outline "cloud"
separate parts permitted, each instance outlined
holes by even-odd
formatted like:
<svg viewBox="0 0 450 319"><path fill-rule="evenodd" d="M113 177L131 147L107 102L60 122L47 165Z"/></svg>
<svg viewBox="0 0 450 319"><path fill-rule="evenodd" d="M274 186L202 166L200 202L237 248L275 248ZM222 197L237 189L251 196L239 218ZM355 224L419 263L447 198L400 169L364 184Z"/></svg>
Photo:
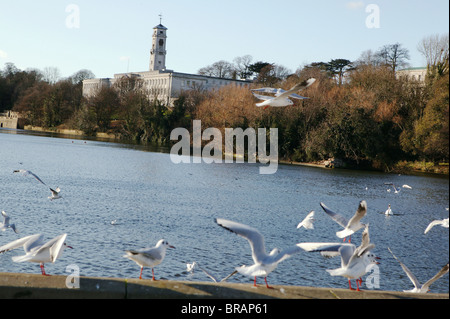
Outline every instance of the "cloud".
<svg viewBox="0 0 450 319"><path fill-rule="evenodd" d="M364 2L362 1L350 1L352 2L347 2L346 6L348 9L355 10L359 9L364 7Z"/></svg>
<svg viewBox="0 0 450 319"><path fill-rule="evenodd" d="M6 59L8 56L8 54L4 51L0 49L0 59Z"/></svg>

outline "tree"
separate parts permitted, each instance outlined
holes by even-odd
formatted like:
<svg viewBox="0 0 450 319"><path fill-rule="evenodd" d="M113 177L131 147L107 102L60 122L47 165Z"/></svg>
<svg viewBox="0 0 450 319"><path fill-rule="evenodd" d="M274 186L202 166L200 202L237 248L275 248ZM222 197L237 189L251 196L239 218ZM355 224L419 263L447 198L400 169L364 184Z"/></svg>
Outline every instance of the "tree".
<svg viewBox="0 0 450 319"><path fill-rule="evenodd" d="M346 59L334 59L327 63L326 68L333 76L337 75L338 79L338 84L341 85L345 73L353 68L352 62Z"/></svg>
<svg viewBox="0 0 450 319"><path fill-rule="evenodd" d="M216 62L209 66L202 68L198 71L198 74L203 75L216 77L223 78L232 78L234 73L234 69L232 64L226 61L222 60L217 62Z"/></svg>
<svg viewBox="0 0 450 319"><path fill-rule="evenodd" d="M385 64L389 66L394 74L399 67L404 67L408 65L407 59L408 60L410 59L409 52L406 48L402 48L402 45L399 43L395 43L397 44L386 45L381 48L376 53L377 58Z"/></svg>
<svg viewBox="0 0 450 319"><path fill-rule="evenodd" d="M415 129L415 135L413 140L419 153L425 156L425 158L435 161L442 160L449 162L449 76L447 75L437 80L433 85L432 92L433 92L432 97L427 104L423 112L423 116L416 122Z"/></svg>
<svg viewBox="0 0 450 319"><path fill-rule="evenodd" d="M445 35L433 35L425 37L418 45L418 50L426 59L427 63L428 75L433 77L437 76L441 76L449 71L449 37L448 33Z"/></svg>
<svg viewBox="0 0 450 319"><path fill-rule="evenodd" d="M61 77L59 69L55 67L46 67L42 70L43 80L46 82L50 84L55 84L60 78Z"/></svg>
<svg viewBox="0 0 450 319"><path fill-rule="evenodd" d="M255 73L259 74L263 68L271 64L267 62L265 62L259 61L255 63L250 65L249 67L249 71Z"/></svg>
<svg viewBox="0 0 450 319"><path fill-rule="evenodd" d="M83 80L96 78L93 72L89 70L85 69L81 69L83 70L78 71L68 78L72 81L73 84L79 84L83 82Z"/></svg>
<svg viewBox="0 0 450 319"><path fill-rule="evenodd" d="M246 79L250 78L253 74L254 72L250 70L252 59L253 59L251 55L246 55L241 57L237 57L233 60L234 64L234 67L238 77L241 79Z"/></svg>

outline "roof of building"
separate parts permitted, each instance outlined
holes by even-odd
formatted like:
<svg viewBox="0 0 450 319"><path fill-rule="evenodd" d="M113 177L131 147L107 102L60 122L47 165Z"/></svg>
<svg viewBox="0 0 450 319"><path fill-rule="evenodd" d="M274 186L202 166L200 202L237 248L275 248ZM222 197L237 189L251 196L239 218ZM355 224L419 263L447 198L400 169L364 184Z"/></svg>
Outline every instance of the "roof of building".
<svg viewBox="0 0 450 319"><path fill-rule="evenodd" d="M167 28L161 24L158 25L153 28L156 29L160 29L167 30Z"/></svg>

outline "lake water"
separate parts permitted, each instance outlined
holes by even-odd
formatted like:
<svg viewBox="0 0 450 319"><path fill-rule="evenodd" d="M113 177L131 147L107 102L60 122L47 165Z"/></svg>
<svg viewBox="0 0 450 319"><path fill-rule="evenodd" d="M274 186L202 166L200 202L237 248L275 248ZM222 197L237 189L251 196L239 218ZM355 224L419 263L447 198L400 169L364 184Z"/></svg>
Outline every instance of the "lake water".
<svg viewBox="0 0 450 319"><path fill-rule="evenodd" d="M124 257L124 250L154 246L159 239L164 238L177 248L168 251L165 261L155 268L155 277L171 280L210 281L200 270L192 274L186 273L186 263L195 261L218 277L224 277L243 264L252 264L250 248L246 240L216 225L214 218L220 217L244 223L259 229L264 236L267 250L277 247L281 249L300 242L341 242L334 233L341 228L325 214L318 203L323 202L331 209L351 218L361 200L367 200L368 211L362 222L370 223L370 237L376 248L372 251L382 258L377 270L368 275L378 276L380 289L400 291L414 287L388 251L388 247L411 269L422 284L433 276L449 261L449 229L437 226L424 236L424 230L432 220L448 218L449 196L449 179L435 176L414 176L362 171L335 170L298 166L280 165L275 175L259 175L259 164L172 164L169 154L148 147L78 139L31 135L23 131L1 129L0 134L0 209L8 213L20 231L18 235L9 230L0 233L0 245L31 234L40 233L49 239L63 233L68 233L67 241L74 249L67 249L55 264L46 264L46 271L51 274L69 275L67 265L76 265L83 276L138 278L139 266ZM270 284L348 288L347 279L340 277L331 277L325 270L340 267L340 258L326 259L319 254L304 252L284 261L267 277ZM37 264L12 262L11 256L23 254L22 248L0 255L0 272L41 273ZM51 187L61 187L62 199L49 201L49 189L31 177L12 173L16 169L30 169ZM296 229L297 224L312 210L316 211L315 230ZM449 293L449 279L448 275L432 285L431 291ZM386 181L398 185L409 184L413 189L403 189L398 195L387 191ZM228 281L250 283L253 279L237 274ZM387 217L383 214L390 203L395 216ZM352 241L359 245L362 231L352 236ZM144 278L151 278L151 269L144 269ZM264 284L261 277L257 283Z"/></svg>

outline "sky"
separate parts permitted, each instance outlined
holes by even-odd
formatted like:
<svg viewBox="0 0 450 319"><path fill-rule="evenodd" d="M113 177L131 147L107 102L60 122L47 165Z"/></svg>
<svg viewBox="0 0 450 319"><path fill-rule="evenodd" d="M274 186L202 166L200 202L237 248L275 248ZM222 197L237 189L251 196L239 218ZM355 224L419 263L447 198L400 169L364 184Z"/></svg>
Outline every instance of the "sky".
<svg viewBox="0 0 450 319"><path fill-rule="evenodd" d="M0 70L9 61L22 70L36 68L57 67L62 77L67 77L82 69L89 69L99 78L113 77L116 73L148 71L153 27L159 24L162 14L162 24L168 28L166 67L177 72L196 73L201 68L221 60L232 62L236 57L251 55L254 62L260 61L279 64L294 72L302 66L314 62L325 62L340 58L353 61L359 58L362 52L369 50L376 51L385 45L399 43L410 52L410 67L426 66L425 59L417 50L417 46L424 37L437 34L449 34L449 2L445 0L372 0L367 1L327 0L306 1L300 0L229 0L225 1L209 0L167 0L163 1L147 0L13 0L0 0Z"/></svg>

